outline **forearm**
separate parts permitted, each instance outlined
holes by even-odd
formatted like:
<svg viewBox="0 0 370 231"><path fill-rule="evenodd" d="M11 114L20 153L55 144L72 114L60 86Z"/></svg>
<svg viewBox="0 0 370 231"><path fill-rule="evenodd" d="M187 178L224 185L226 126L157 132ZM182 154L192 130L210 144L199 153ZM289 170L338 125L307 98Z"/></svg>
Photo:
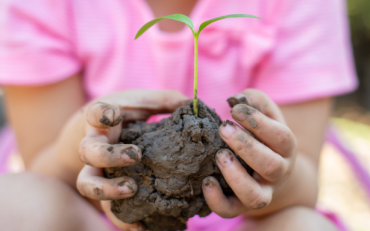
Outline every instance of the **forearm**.
<svg viewBox="0 0 370 231"><path fill-rule="evenodd" d="M76 187L76 181L79 171L83 168L83 163L79 159L79 152L78 154L79 143L84 136L84 120L83 113L77 112L67 123L63 128L57 139L49 145L44 148L39 152L31 163L28 169L37 172L50 176L55 177L65 182L74 188ZM75 131L72 133L69 131Z"/></svg>
<svg viewBox="0 0 370 231"><path fill-rule="evenodd" d="M251 210L244 215L251 217L263 216L283 209L290 206L299 205L313 208L316 202L318 189L317 180L317 164L312 161L303 154L302 153L298 153L293 169L288 178L280 185L275 189L272 200L270 204L264 208L259 210Z"/></svg>

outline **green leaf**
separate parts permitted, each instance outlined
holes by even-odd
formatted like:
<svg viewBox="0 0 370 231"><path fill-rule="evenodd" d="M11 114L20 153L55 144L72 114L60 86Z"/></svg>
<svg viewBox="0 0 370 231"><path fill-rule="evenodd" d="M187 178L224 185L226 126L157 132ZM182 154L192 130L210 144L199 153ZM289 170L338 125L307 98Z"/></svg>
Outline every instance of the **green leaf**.
<svg viewBox="0 0 370 231"><path fill-rule="evenodd" d="M174 15L170 15L157 18L148 22L143 26L140 29L137 33L135 37L135 39L139 38L142 34L155 24L161 20L164 19L170 19L181 22L185 23L192 31L194 36L195 34L195 32L193 23L190 18L184 15L180 14L172 14Z"/></svg>
<svg viewBox="0 0 370 231"><path fill-rule="evenodd" d="M201 24L199 28L198 35L199 35L202 30L207 26L212 23L219 20L227 18L235 18L244 17L253 18L262 19L260 18L252 15L242 14L230 14L232 15L227 15L214 18L206 21Z"/></svg>

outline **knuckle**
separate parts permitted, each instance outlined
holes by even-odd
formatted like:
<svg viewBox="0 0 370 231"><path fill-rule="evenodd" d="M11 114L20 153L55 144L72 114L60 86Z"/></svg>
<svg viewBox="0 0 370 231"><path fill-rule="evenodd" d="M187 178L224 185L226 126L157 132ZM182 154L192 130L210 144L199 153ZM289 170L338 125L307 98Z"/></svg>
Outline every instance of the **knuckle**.
<svg viewBox="0 0 370 231"><path fill-rule="evenodd" d="M261 193L257 194L256 194L254 198L251 199L251 202L250 202L248 207L253 210L260 209L264 207L268 204L270 200L265 196Z"/></svg>
<svg viewBox="0 0 370 231"><path fill-rule="evenodd" d="M292 135L290 130L285 126L278 132L276 139L277 141L280 145L286 145L290 143L291 143L292 139Z"/></svg>
<svg viewBox="0 0 370 231"><path fill-rule="evenodd" d="M272 158L266 162L266 167L263 174L265 178L266 178L269 180L275 181L279 179L285 172L285 166L281 161L274 158Z"/></svg>
<svg viewBox="0 0 370 231"><path fill-rule="evenodd" d="M236 152L237 151L241 151L240 156L241 154L241 157L245 156L242 154L246 154L249 153L251 156L253 152L255 143L254 142L249 140L250 141L245 141L243 142L239 140L236 142L240 143L237 146ZM251 137L250 139L252 139Z"/></svg>

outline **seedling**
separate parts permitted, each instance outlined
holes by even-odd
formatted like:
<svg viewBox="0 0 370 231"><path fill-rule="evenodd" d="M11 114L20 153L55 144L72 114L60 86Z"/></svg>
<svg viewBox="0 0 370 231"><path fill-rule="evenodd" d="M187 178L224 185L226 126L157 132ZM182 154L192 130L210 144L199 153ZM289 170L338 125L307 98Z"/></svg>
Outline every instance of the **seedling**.
<svg viewBox="0 0 370 231"><path fill-rule="evenodd" d="M197 97L197 92L198 72L198 39L201 31L210 24L216 21L227 18L237 18L241 17L256 18L260 19L260 18L252 15L242 14L233 14L214 18L201 23L197 32L195 31L193 23L190 18L184 15L180 14L175 14L166 16L159 17L146 23L145 25L140 28L135 37L135 39L139 38L142 34L155 24L163 19L170 19L184 23L190 28L193 34L194 42L194 88L193 109L194 115L198 116Z"/></svg>

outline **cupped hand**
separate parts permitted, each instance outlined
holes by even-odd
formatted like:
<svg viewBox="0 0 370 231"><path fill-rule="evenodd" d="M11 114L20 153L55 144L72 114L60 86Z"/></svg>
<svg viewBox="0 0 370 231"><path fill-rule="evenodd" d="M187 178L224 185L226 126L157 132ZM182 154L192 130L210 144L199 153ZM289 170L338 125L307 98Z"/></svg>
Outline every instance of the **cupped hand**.
<svg viewBox="0 0 370 231"><path fill-rule="evenodd" d="M146 120L152 115L162 113L171 113L178 107L187 104L189 99L177 91L159 91L137 90L134 91L126 91L115 93L99 99L87 105L84 114L86 121L85 127L86 135L80 143L80 158L85 164L78 177L77 182L77 188L83 196L96 200L100 200L103 210L114 225L123 230L144 230L144 228L139 222L132 225L123 223L121 220L117 219L111 211L111 205L110 200L132 197L137 192L137 184L131 177L120 177L112 179L104 179L103 168L112 167L118 167L134 165L140 162L142 156L141 151L137 146L130 144L118 144L123 126L130 122L138 120Z"/></svg>
<svg viewBox="0 0 370 231"><path fill-rule="evenodd" d="M261 209L269 205L272 199L274 194L282 183L286 180L293 167L295 160L297 145L296 138L286 125L282 114L277 105L266 95L260 91L252 89L247 89L241 93L230 98L229 102L233 107L231 111L232 118L242 126L230 122L226 122L220 127L219 132L221 136L228 146L248 164L254 171L253 176L249 175L245 169L231 151L224 149L219 151L216 155L216 162L225 179L235 194L234 196L225 196L217 180L213 177L208 177L203 180L203 190L205 198L211 210L223 217L234 217L251 210ZM245 103L249 104L236 104L240 102ZM255 137L250 134L251 132Z"/></svg>

